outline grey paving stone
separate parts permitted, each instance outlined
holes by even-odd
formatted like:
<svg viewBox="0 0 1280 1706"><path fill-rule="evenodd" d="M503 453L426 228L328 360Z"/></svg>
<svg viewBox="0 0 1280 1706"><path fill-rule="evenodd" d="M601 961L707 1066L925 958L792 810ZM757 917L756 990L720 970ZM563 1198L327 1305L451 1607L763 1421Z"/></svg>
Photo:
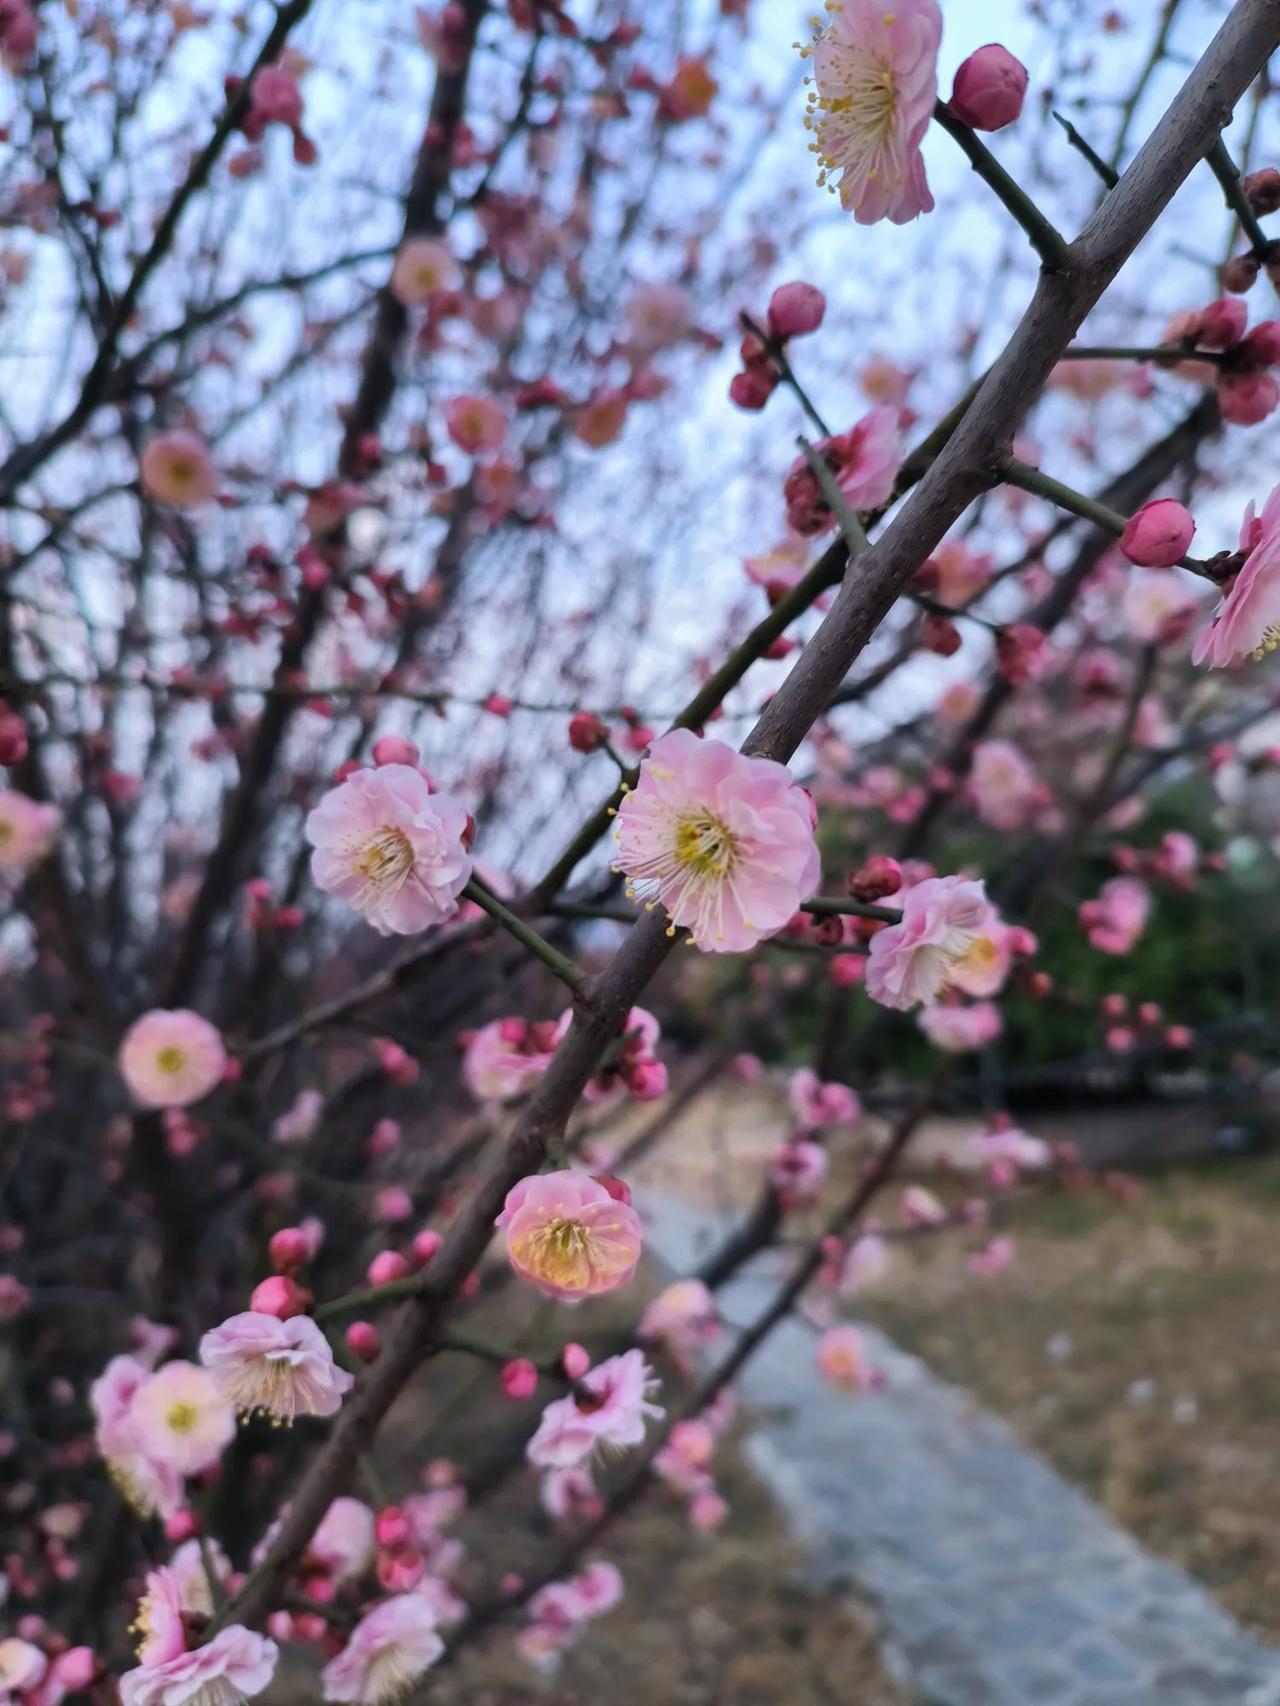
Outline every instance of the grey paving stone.
<svg viewBox="0 0 1280 1706"><path fill-rule="evenodd" d="M870 1328L865 1330L871 1355L887 1377L884 1391L850 1398L831 1391L817 1375L813 1331L791 1320L782 1324L747 1365L737 1385L753 1421L746 1448L755 1469L782 1502L820 1580L850 1580L879 1603L895 1665L931 1706L1280 1706L1280 1654L1246 1634L1186 1575L1153 1558L979 1405ZM680 1273L716 1244L724 1229L680 1203L643 1200L650 1252ZM721 1295L727 1320L745 1324L767 1304L782 1264L772 1254Z"/></svg>

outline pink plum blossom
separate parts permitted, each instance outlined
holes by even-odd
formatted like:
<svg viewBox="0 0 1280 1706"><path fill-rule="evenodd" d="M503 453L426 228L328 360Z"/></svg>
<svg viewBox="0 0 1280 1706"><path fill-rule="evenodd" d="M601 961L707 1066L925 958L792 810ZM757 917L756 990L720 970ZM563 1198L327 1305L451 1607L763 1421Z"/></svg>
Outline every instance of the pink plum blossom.
<svg viewBox="0 0 1280 1706"><path fill-rule="evenodd" d="M739 952L783 928L818 887L821 874L811 801L780 764L739 754L722 742L700 739L686 730L674 730L656 741L616 816L616 868L631 879L628 893L662 902L674 928L689 928L695 945L707 952Z"/></svg>
<svg viewBox="0 0 1280 1706"><path fill-rule="evenodd" d="M110 1474L131 1506L141 1515L171 1516L183 1503L182 1473L170 1463L159 1459L145 1449L133 1411L134 1398L152 1376L149 1367L131 1355L114 1357L90 1388L90 1401L95 1417L95 1441Z"/></svg>
<svg viewBox="0 0 1280 1706"><path fill-rule="evenodd" d="M373 1561L375 1546L374 1514L367 1504L350 1496L340 1496L332 1502L313 1535L307 1550L308 1558L320 1566L338 1583L356 1579L363 1575Z"/></svg>
<svg viewBox="0 0 1280 1706"><path fill-rule="evenodd" d="M1086 931L1090 945L1101 952L1121 956L1129 953L1145 928L1151 909L1150 890L1136 878L1117 877L1105 882L1097 898L1082 903L1079 909L1079 919Z"/></svg>
<svg viewBox="0 0 1280 1706"><path fill-rule="evenodd" d="M982 1251L969 1256L968 1266L973 1273L990 1278L997 1277L1011 1265L1016 1253L1013 1240L1005 1235L994 1238Z"/></svg>
<svg viewBox="0 0 1280 1706"><path fill-rule="evenodd" d="M551 1026L528 1025L520 1019L494 1020L471 1033L463 1057L463 1077L472 1094L481 1102L506 1102L524 1094L545 1072L554 1052L555 1038Z"/></svg>
<svg viewBox="0 0 1280 1706"><path fill-rule="evenodd" d="M610 1610L620 1602L623 1592L622 1577L614 1565L600 1560L578 1575L566 1581L550 1583L533 1596L529 1604L531 1623L517 1638L518 1651L530 1662L543 1668L554 1664L560 1652L576 1638L586 1623Z"/></svg>
<svg viewBox="0 0 1280 1706"><path fill-rule="evenodd" d="M47 1661L45 1654L30 1642L14 1636L0 1640L0 1706L9 1706L38 1687L46 1673Z"/></svg>
<svg viewBox="0 0 1280 1706"><path fill-rule="evenodd" d="M864 1337L855 1326L844 1325L831 1328L824 1333L818 1343L817 1360L820 1374L831 1385L845 1392L866 1392L882 1384L882 1377L868 1364Z"/></svg>
<svg viewBox="0 0 1280 1706"><path fill-rule="evenodd" d="M803 578L808 566L809 546L803 538L789 538L783 540L765 554L744 559L743 567L748 579L764 588L772 600L780 598Z"/></svg>
<svg viewBox="0 0 1280 1706"><path fill-rule="evenodd" d="M919 1015L920 1028L934 1045L945 1052L959 1053L982 1049L999 1036L1003 1028L999 1011L992 1002L980 1001L965 1006L938 1004L924 1008Z"/></svg>
<svg viewBox="0 0 1280 1706"><path fill-rule="evenodd" d="M193 507L208 502L214 495L216 479L212 457L207 445L197 433L183 428L156 435L147 442L139 463L143 490L155 501L178 507Z"/></svg>
<svg viewBox="0 0 1280 1706"><path fill-rule="evenodd" d="M715 1300L703 1281L693 1278L675 1281L647 1305L639 1323L638 1336L642 1341L659 1342L680 1367L688 1367L695 1352L716 1337L721 1329Z"/></svg>
<svg viewBox="0 0 1280 1706"><path fill-rule="evenodd" d="M355 1702L362 1706L378 1706L403 1694L441 1657L445 1646L437 1631L437 1616L424 1596L410 1592L393 1595L373 1608L354 1627L342 1651L325 1666L321 1680L323 1699L336 1702Z"/></svg>
<svg viewBox="0 0 1280 1706"><path fill-rule="evenodd" d="M855 511L869 511L884 505L891 496L903 453L899 411L893 406L882 406L872 410L845 433L818 441L812 448L826 463L847 503ZM784 487L788 524L801 536L811 536L833 528L837 522L806 456L801 455L792 463Z"/></svg>
<svg viewBox="0 0 1280 1706"><path fill-rule="evenodd" d="M236 1314L202 1337L199 1349L201 1361L210 1372L220 1392L242 1414L261 1413L277 1421L290 1424L298 1414L327 1417L335 1414L353 1383L352 1375L336 1366L328 1341L311 1317L298 1313L283 1321L274 1315L250 1311Z"/></svg>
<svg viewBox="0 0 1280 1706"><path fill-rule="evenodd" d="M213 1706L233 1706L264 1691L273 1675L279 1651L274 1641L234 1623L218 1631L209 1642L153 1666L145 1663L123 1675L119 1682L121 1706Z"/></svg>
<svg viewBox="0 0 1280 1706"><path fill-rule="evenodd" d="M1015 1169L1037 1169L1045 1167L1051 1158L1049 1145L1011 1125L997 1124L967 1138L961 1148L961 1159L971 1164L976 1163L986 1166L1004 1163Z"/></svg>
<svg viewBox="0 0 1280 1706"><path fill-rule="evenodd" d="M137 1651L141 1666L153 1670L185 1651L186 1641L182 1618L183 1604L178 1578L171 1569L163 1568L147 1574L144 1595L140 1602L134 1627L139 1637Z"/></svg>
<svg viewBox="0 0 1280 1706"><path fill-rule="evenodd" d="M549 1403L527 1448L528 1461L541 1468L578 1467L599 1447L627 1448L642 1443L646 1418L660 1418L664 1412L648 1399L655 1384L653 1373L640 1350L635 1349L610 1358L585 1373L571 1394Z"/></svg>
<svg viewBox="0 0 1280 1706"><path fill-rule="evenodd" d="M573 1303L629 1285L638 1264L643 1244L643 1231L637 1213L585 1173L571 1169L528 1177L512 1188L495 1223L506 1231L508 1257L514 1269L553 1298Z"/></svg>
<svg viewBox="0 0 1280 1706"><path fill-rule="evenodd" d="M810 1130L836 1124L853 1124L859 1119L861 1111L859 1099L851 1088L837 1082L820 1082L812 1068L802 1068L793 1074L787 1089L792 1110L800 1124Z"/></svg>
<svg viewBox="0 0 1280 1706"><path fill-rule="evenodd" d="M119 1047L119 1068L131 1095L146 1108L177 1108L189 1106L210 1093L222 1079L228 1062L219 1031L205 1019L188 1009L155 1009L139 1017L126 1032Z"/></svg>
<svg viewBox="0 0 1280 1706"><path fill-rule="evenodd" d="M389 289L403 306L419 306L429 301L436 292L451 289L457 285L460 275L458 266L446 243L437 239L418 237L406 239L397 253L390 277Z"/></svg>
<svg viewBox="0 0 1280 1706"><path fill-rule="evenodd" d="M445 425L451 439L464 452L474 457L494 454L501 449L505 439L508 425L506 412L500 403L491 398L467 395L453 398L444 406Z"/></svg>
<svg viewBox="0 0 1280 1706"><path fill-rule="evenodd" d="M793 1138L778 1146L770 1162L768 1177L772 1186L787 1207L811 1204L820 1196L829 1168L829 1156L820 1145L806 1140Z"/></svg>
<svg viewBox="0 0 1280 1706"><path fill-rule="evenodd" d="M1008 741L990 740L977 743L973 751L968 790L983 821L998 829L1014 829L1022 826L1040 797L1040 786L1032 766L1018 748Z"/></svg>
<svg viewBox="0 0 1280 1706"><path fill-rule="evenodd" d="M215 1464L235 1433L235 1414L209 1372L191 1363L177 1359L161 1367L142 1384L131 1401L129 1416L141 1448L147 1455L187 1475L195 1475Z"/></svg>
<svg viewBox="0 0 1280 1706"><path fill-rule="evenodd" d="M1239 549L1248 556L1192 651L1193 662L1220 669L1247 659L1258 660L1280 644L1280 485L1270 493L1260 517L1255 516L1254 506L1249 504L1240 533Z"/></svg>
<svg viewBox="0 0 1280 1706"><path fill-rule="evenodd" d="M936 99L936 63L943 21L936 0L906 0L889 10L878 0L843 0L807 54L812 59L814 85L809 122L815 133L821 183L831 179L844 207L862 224L887 218L900 225L933 208L920 148Z"/></svg>
<svg viewBox="0 0 1280 1706"><path fill-rule="evenodd" d="M1182 576L1155 571L1133 573L1128 579L1122 601L1123 614L1131 636L1145 644L1167 643L1186 634L1189 621L1200 605L1200 600Z"/></svg>
<svg viewBox="0 0 1280 1706"><path fill-rule="evenodd" d="M391 763L376 769L359 769L323 797L306 819L305 834L314 849L310 868L319 887L347 903L382 934L414 934L451 917L457 911L457 897L470 879L473 864L465 843L469 823L464 806L447 794L435 794L416 768Z"/></svg>
<svg viewBox="0 0 1280 1706"><path fill-rule="evenodd" d="M62 825L62 814L56 806L37 801L16 790L0 789L0 871L25 871L40 861L49 851Z"/></svg>
<svg viewBox="0 0 1280 1706"><path fill-rule="evenodd" d="M982 882L952 876L926 879L908 890L903 901L903 920L880 931L871 939L866 979L867 994L881 1005L903 1009L936 1001L958 966L984 941L983 932L991 913Z"/></svg>
<svg viewBox="0 0 1280 1706"><path fill-rule="evenodd" d="M686 335L692 323L693 305L688 292L679 285L664 283L643 283L635 286L626 310L631 343L640 351L652 353L668 348Z"/></svg>

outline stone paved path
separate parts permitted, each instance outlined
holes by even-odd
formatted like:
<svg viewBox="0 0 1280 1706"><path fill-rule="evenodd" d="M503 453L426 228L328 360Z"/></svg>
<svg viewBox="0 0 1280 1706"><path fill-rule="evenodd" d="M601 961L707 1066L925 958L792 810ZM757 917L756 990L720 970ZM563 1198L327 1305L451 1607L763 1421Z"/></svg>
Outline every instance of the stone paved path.
<svg viewBox="0 0 1280 1706"><path fill-rule="evenodd" d="M1017 1440L1004 1424L877 1333L867 1332L874 1359L888 1377L884 1393L845 1398L822 1384L814 1365L815 1334L806 1325L790 1321L777 1330L744 1371L737 1389L759 1419L746 1445L754 1467L785 1504L821 1578L853 1581L878 1604L891 1645L890 1657L930 1706L1280 1706L1280 1653L1247 1635L1180 1571L1156 1560ZM715 1216L652 1196L642 1201L652 1253L682 1273L719 1240ZM767 1258L720 1294L724 1315L733 1325L748 1322L768 1301L778 1258Z"/></svg>

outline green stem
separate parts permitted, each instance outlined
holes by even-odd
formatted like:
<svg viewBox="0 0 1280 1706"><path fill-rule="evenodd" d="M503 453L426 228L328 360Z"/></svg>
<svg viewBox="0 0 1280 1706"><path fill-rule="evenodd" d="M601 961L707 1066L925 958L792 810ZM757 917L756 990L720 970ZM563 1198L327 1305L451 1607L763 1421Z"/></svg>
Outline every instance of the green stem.
<svg viewBox="0 0 1280 1706"><path fill-rule="evenodd" d="M1188 361L1200 361L1218 365L1223 361L1221 352L1199 350L1182 346L1154 346L1150 347L1073 345L1063 353L1061 360L1114 359L1176 364Z"/></svg>
<svg viewBox="0 0 1280 1706"><path fill-rule="evenodd" d="M987 184L1023 229L1047 271L1062 271L1069 258L1068 244L1016 181L1009 175L971 129L956 118L944 104L939 101L934 108L934 120L956 141L975 171Z"/></svg>
<svg viewBox="0 0 1280 1706"><path fill-rule="evenodd" d="M463 891L463 895L474 902L545 965L553 974L576 994L581 994L587 983L586 974L567 957L563 955L505 905L474 877Z"/></svg>
<svg viewBox="0 0 1280 1706"><path fill-rule="evenodd" d="M1011 457L1002 466L1002 476L1007 483L1046 500L1118 536L1124 531L1128 519L1108 506L1083 494L1037 469Z"/></svg>
<svg viewBox="0 0 1280 1706"><path fill-rule="evenodd" d="M820 435L824 438L831 437L831 432L799 381L790 363L781 340L770 336L744 311L739 317L741 324L747 332L758 340Z"/></svg>
<svg viewBox="0 0 1280 1706"><path fill-rule="evenodd" d="M1099 155L1071 122L1054 109L1052 115L1065 132L1068 141L1085 159L1109 188L1113 188L1119 181L1120 174Z"/></svg>
<svg viewBox="0 0 1280 1706"><path fill-rule="evenodd" d="M829 467L808 441L800 434L797 442L829 508L835 517L847 550L849 561L853 562L868 548L869 542L863 523L847 501Z"/></svg>
<svg viewBox="0 0 1280 1706"><path fill-rule="evenodd" d="M415 1294L421 1287L421 1275L415 1274L377 1286L359 1288L317 1306L311 1312L314 1319L319 1322L354 1313L365 1308L398 1301Z"/></svg>
<svg viewBox="0 0 1280 1706"><path fill-rule="evenodd" d="M1250 244L1252 253L1261 261L1274 246L1261 226L1245 194L1239 172L1223 140L1219 138L1205 158L1222 187L1227 204L1235 214Z"/></svg>
<svg viewBox="0 0 1280 1706"><path fill-rule="evenodd" d="M1109 507L1083 494L1037 469L1010 457L1003 465L1002 474L1007 483L1040 497L1118 537L1125 529L1127 519ZM1210 580L1216 579L1208 563L1200 559L1184 556L1179 565L1194 573Z"/></svg>

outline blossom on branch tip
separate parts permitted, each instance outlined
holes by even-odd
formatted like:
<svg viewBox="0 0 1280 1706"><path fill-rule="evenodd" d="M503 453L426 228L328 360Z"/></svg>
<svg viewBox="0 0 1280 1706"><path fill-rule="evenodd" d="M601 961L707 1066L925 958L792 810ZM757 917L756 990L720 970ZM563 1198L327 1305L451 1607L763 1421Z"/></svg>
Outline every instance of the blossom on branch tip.
<svg viewBox="0 0 1280 1706"><path fill-rule="evenodd" d="M393 296L404 306L419 306L426 303L437 292L454 288L460 277L458 265L445 242L429 238L408 238L399 248L390 276L389 287Z"/></svg>
<svg viewBox="0 0 1280 1706"><path fill-rule="evenodd" d="M47 854L62 824L62 814L56 806L35 800L17 790L0 789L0 871L26 871Z"/></svg>
<svg viewBox="0 0 1280 1706"><path fill-rule="evenodd" d="M819 183L838 188L842 206L861 224L887 219L901 225L934 208L920 149L936 100L936 64L943 20L936 0L900 0L890 8L880 0L839 0L822 32L801 53L813 63L813 84L806 123L815 133L814 151L820 162Z"/></svg>
<svg viewBox="0 0 1280 1706"><path fill-rule="evenodd" d="M989 44L976 50L964 60L956 72L949 108L956 117L973 129L989 132L998 130L1015 121L1021 113L1028 83L1028 74L1025 66L1000 44Z"/></svg>
<svg viewBox="0 0 1280 1706"><path fill-rule="evenodd" d="M199 1351L202 1364L208 1369L222 1395L242 1414L262 1413L281 1423L291 1423L297 1415L333 1416L353 1382L352 1375L336 1366L328 1341L310 1316L296 1314L283 1320L274 1315L250 1311L234 1315L201 1338Z"/></svg>
<svg viewBox="0 0 1280 1706"><path fill-rule="evenodd" d="M952 876L926 879L914 885L904 896L901 921L878 932L870 941L866 981L867 994L880 1005L901 1009L934 1002L968 956L989 957L984 930L993 915L982 882Z"/></svg>
<svg viewBox="0 0 1280 1706"><path fill-rule="evenodd" d="M178 1470L183 1475L196 1475L212 1466L235 1434L233 1409L208 1371L182 1359L168 1362L142 1384L131 1401L130 1416L140 1447L151 1457Z"/></svg>
<svg viewBox="0 0 1280 1706"><path fill-rule="evenodd" d="M1192 662L1220 669L1247 659L1257 661L1280 645L1280 485L1269 496L1259 518L1250 503L1240 532L1239 549L1247 558L1193 649Z"/></svg>
<svg viewBox="0 0 1280 1706"><path fill-rule="evenodd" d="M140 462L140 473L143 490L155 501L177 507L192 507L208 502L214 495L216 480L214 465L208 446L198 434L186 429L176 429L152 437L146 444Z"/></svg>
<svg viewBox="0 0 1280 1706"><path fill-rule="evenodd" d="M135 1101L150 1109L187 1107L210 1093L222 1079L228 1063L219 1031L205 1019L188 1009L155 1009L139 1017L125 1033L118 1052L119 1069Z"/></svg>
<svg viewBox="0 0 1280 1706"><path fill-rule="evenodd" d="M445 1646L437 1631L437 1615L426 1598L415 1592L406 1592L385 1599L357 1623L341 1652L326 1665L322 1674L323 1699L336 1702L354 1702L361 1706L378 1706L401 1696L441 1657Z"/></svg>
<svg viewBox="0 0 1280 1706"><path fill-rule="evenodd" d="M897 408L886 405L873 409L845 433L826 438L813 446L814 453L824 461L849 506L856 512L875 509L889 500L902 459L903 449ZM783 488L788 523L797 534L809 537L829 530L837 521L804 454L794 460Z"/></svg>
<svg viewBox="0 0 1280 1706"><path fill-rule="evenodd" d="M1167 568L1176 565L1186 554L1196 529L1194 520L1184 505L1173 499L1160 499L1145 504L1129 518L1120 539L1120 549L1130 562L1140 567Z"/></svg>
<svg viewBox="0 0 1280 1706"><path fill-rule="evenodd" d="M643 1247L643 1230L637 1213L584 1172L568 1169L526 1178L513 1187L495 1224L506 1232L508 1256L514 1270L550 1296L570 1303L621 1288L632 1281Z"/></svg>
<svg viewBox="0 0 1280 1706"><path fill-rule="evenodd" d="M240 1625L228 1625L205 1644L154 1665L144 1663L120 1677L120 1706L234 1706L262 1692L271 1681L279 1652L275 1642Z"/></svg>
<svg viewBox="0 0 1280 1706"><path fill-rule="evenodd" d="M661 902L671 919L671 930L687 927L696 946L707 952L740 952L782 929L818 887L821 874L812 802L781 764L740 754L720 741L700 739L686 730L674 730L656 741L617 813L615 869L627 875L631 897Z"/></svg>
<svg viewBox="0 0 1280 1706"><path fill-rule="evenodd" d="M600 1445L626 1449L643 1441L646 1418L660 1418L664 1412L649 1400L648 1394L657 1384L641 1350L634 1349L608 1359L587 1372L578 1382L572 1393L549 1404L527 1448L528 1461L542 1468L579 1467Z"/></svg>
<svg viewBox="0 0 1280 1706"><path fill-rule="evenodd" d="M448 794L435 794L416 768L395 763L356 771L322 798L306 819L305 834L314 849L310 868L319 887L343 900L383 934L412 934L449 919L457 909L457 897L471 877L472 859L465 843L469 825L466 809Z"/></svg>

